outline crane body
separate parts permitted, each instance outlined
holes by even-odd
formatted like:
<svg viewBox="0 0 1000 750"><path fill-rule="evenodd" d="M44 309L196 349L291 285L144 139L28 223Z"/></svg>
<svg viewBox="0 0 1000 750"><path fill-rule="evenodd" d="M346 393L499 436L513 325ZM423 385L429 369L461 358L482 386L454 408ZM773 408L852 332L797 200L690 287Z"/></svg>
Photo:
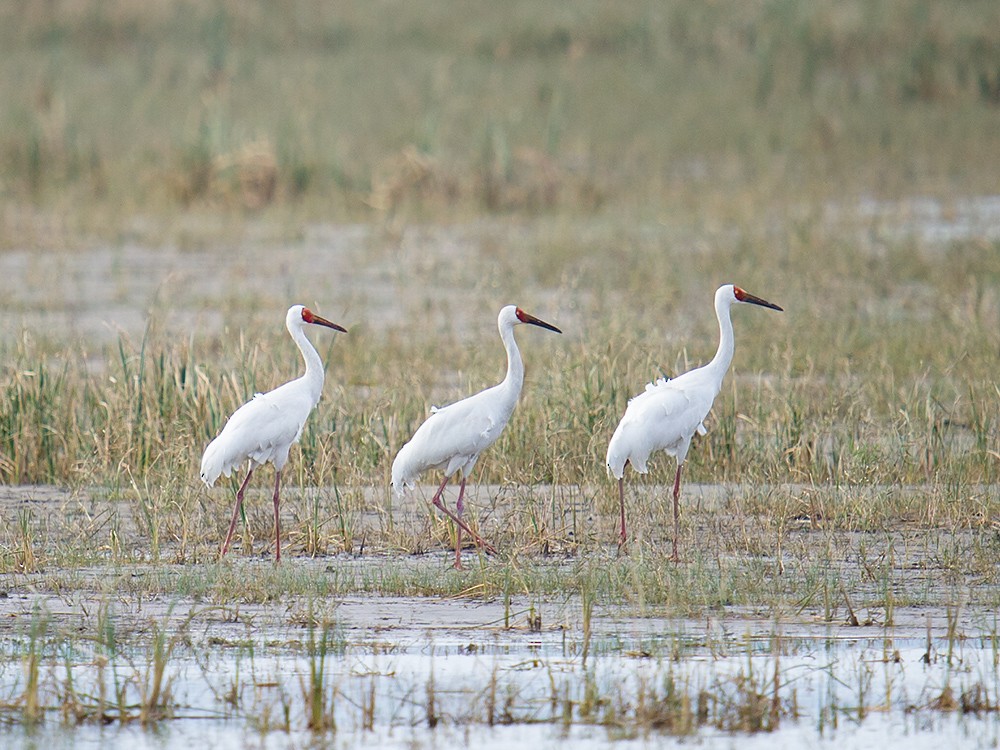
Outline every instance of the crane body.
<svg viewBox="0 0 1000 750"><path fill-rule="evenodd" d="M715 295L715 309L720 328L720 340L717 352L709 363L672 379L661 379L646 386L645 391L631 399L609 443L606 460L609 473L618 480L620 508L620 546L627 541L624 502L624 468L629 463L637 473L647 474L649 456L658 450L674 457L677 463L673 489L674 519L673 558L678 561L679 503L681 470L695 434L706 435L704 422L721 388L734 354L734 338L730 310L734 303L749 303L781 311L781 307L748 293L732 284L720 286Z"/></svg>
<svg viewBox="0 0 1000 750"><path fill-rule="evenodd" d="M220 557L227 553L242 505L245 490L256 468L271 462L275 467L274 506L276 560L280 560L280 535L279 512L281 471L287 462L291 446L299 441L306 420L320 399L324 381L323 365L318 354L304 333L304 324L315 324L346 333L344 328L317 315L301 305L294 305L286 313L286 327L301 352L306 368L304 375L266 393L258 393L234 412L219 435L208 445L202 458L200 476L207 486L212 487L220 475L228 477L239 465L248 464L247 474L238 491L230 526L220 551Z"/></svg>
<svg viewBox="0 0 1000 750"><path fill-rule="evenodd" d="M559 329L509 304L501 310L498 319L498 327L507 355L508 363L506 376L501 383L447 406L439 408L432 407L430 415L398 453L392 465L392 486L398 495L414 485L419 475L428 470L443 470L444 478L431 503L456 523L456 543L455 568L461 568L461 538L464 531L481 546L491 551L496 551L463 521L463 501L466 482L482 453L498 439L514 411L523 385L524 365L513 335L514 326L521 324L531 324L559 333ZM455 514L446 507L441 498L448 481L457 471L462 475Z"/></svg>

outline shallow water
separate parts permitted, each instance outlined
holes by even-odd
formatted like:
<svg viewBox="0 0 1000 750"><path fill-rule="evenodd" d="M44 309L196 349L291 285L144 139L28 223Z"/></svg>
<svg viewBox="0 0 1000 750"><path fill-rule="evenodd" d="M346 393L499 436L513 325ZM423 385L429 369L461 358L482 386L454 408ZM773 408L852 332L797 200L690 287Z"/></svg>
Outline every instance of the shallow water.
<svg viewBox="0 0 1000 750"><path fill-rule="evenodd" d="M358 597L341 603L327 632L327 651L321 657L322 628L246 612L240 617L208 617L215 608L194 609L185 625L170 632L174 649L166 661L169 716L143 728L136 719L122 725L109 705L109 723L64 724L56 706L63 704L69 675L82 704L94 707L102 683L107 697L123 690L125 704L136 706L150 686L151 647L123 646L105 662L95 641L63 632L44 641L39 695L52 708L39 728L0 728L5 747L308 747L506 747L526 742L538 747L658 746L678 742L706 747L920 747L994 746L1000 738L998 714L1000 641L996 636L946 638L934 627L930 643L918 627L883 628L736 620L699 622L654 618L621 618L595 612L589 643L580 623L533 631L526 627L532 607L521 601L504 628L504 607L495 603ZM24 655L28 650L26 629L0 643L0 700L13 707L25 692ZM322 694L337 730L314 734L308 729L306 694L322 673ZM941 698L950 687L953 704Z"/></svg>

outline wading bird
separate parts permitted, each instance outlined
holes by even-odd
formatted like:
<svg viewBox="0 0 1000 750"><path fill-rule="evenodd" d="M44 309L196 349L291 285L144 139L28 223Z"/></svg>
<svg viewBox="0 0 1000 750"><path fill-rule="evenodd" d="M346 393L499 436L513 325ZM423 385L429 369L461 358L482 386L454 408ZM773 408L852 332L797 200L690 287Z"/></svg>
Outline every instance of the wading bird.
<svg viewBox="0 0 1000 750"><path fill-rule="evenodd" d="M392 486L398 495L414 485L417 477L428 469L444 469L444 479L431 502L456 523L455 567L461 569L461 540L463 531L488 551L496 551L463 522L463 498L467 479L482 452L497 440L513 413L523 384L524 366L512 331L518 324L531 324L559 333L560 329L526 313L518 307L510 305L501 309L498 318L498 327L507 355L507 374L501 383L462 400L441 408L432 408L432 413L397 454L392 467ZM441 500L446 484L456 471L461 471L462 475L456 507L457 514L450 511Z"/></svg>
<svg viewBox="0 0 1000 750"><path fill-rule="evenodd" d="M733 303L750 303L782 312L781 307L750 294L736 286L729 284L720 287L715 294L715 307L720 329L720 342L715 356L708 364L671 379L662 379L647 385L644 392L632 398L609 443L606 460L608 470L618 481L620 508L620 546L627 540L624 501L624 466L629 463L641 474L647 473L647 461L651 453L660 449L676 458L677 465L673 489L674 534L673 541L673 560L678 561L679 505L681 470L695 432L703 436L707 432L703 422L720 390L734 353L734 339L730 311Z"/></svg>
<svg viewBox="0 0 1000 750"><path fill-rule="evenodd" d="M304 333L304 324L315 324L346 333L346 329L315 314L300 304L288 309L285 323L305 362L305 375L266 393L258 393L233 413L222 431L207 447L201 462L201 478L210 488L222 473L228 478L234 468L247 461L249 469L238 491L230 526L220 552L220 557L227 553L242 505L245 490L255 469L270 461L275 465L275 481L273 494L276 561L280 561L279 497L281 472L287 461L291 446L299 441L306 420L320 398L324 381L324 370L319 355Z"/></svg>

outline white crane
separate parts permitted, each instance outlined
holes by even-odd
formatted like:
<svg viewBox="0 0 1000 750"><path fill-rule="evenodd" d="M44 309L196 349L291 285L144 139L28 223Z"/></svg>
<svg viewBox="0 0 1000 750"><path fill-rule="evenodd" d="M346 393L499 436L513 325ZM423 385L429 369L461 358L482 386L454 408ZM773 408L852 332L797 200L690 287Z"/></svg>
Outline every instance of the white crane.
<svg viewBox="0 0 1000 750"><path fill-rule="evenodd" d="M531 324L559 333L560 329L535 317L512 305L501 308L498 318L498 327L507 355L507 372L503 381L497 385L442 408L432 407L431 414L398 453L393 463L391 483L397 494L401 496L407 487L412 487L420 474L431 469L444 469L444 479L431 502L456 523L455 567L461 569L461 539L463 531L475 539L476 543L490 551L496 551L463 522L463 499L466 482L481 453L497 440L513 413L523 384L524 366L512 331L518 324ZM461 471L462 478L456 505L457 516L446 507L441 498L448 481L457 471Z"/></svg>
<svg viewBox="0 0 1000 750"><path fill-rule="evenodd" d="M671 379L661 379L647 385L644 392L632 398L609 443L606 461L608 470L618 481L620 508L620 546L627 540L624 501L624 466L629 463L641 474L647 473L647 461L651 453L660 449L676 458L677 466L673 489L674 534L673 539L673 560L678 561L679 505L681 470L695 432L703 436L707 432L703 422L720 390L734 353L734 339L730 311L733 303L749 303L781 311L781 307L750 294L739 287L729 284L720 287L715 293L715 307L720 329L720 342L715 356L708 364Z"/></svg>
<svg viewBox="0 0 1000 750"><path fill-rule="evenodd" d="M281 472L287 461L291 446L299 441L306 420L320 398L324 381L324 370L319 355L306 336L303 329L305 324L315 324L346 333L346 329L315 314L302 305L294 305L287 311L285 325L305 361L305 375L266 393L259 393L232 414L221 433L208 445L201 462L201 478L210 488L221 474L229 477L234 468L247 461L248 471L238 491L231 522L219 556L227 553L242 505L245 490L255 469L270 461L275 466L275 482L273 495L276 561L280 561L279 497Z"/></svg>

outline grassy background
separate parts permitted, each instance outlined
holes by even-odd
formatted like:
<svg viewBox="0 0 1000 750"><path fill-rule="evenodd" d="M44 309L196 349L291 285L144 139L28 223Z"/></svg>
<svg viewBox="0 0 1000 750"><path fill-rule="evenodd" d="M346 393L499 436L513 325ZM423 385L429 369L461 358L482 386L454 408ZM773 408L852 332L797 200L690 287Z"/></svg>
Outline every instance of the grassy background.
<svg viewBox="0 0 1000 750"><path fill-rule="evenodd" d="M767 206L791 196L898 195L901 191L938 195L995 189L990 155L1000 152L996 114L1000 96L1000 10L990 1L942 2L589 2L553 7L531 3L454 3L168 2L7 2L1 11L0 166L8 209L53 211L74 228L109 235L131 216L193 209L261 212L337 221L402 210L434 218L515 210L662 214L746 201Z"/></svg>
<svg viewBox="0 0 1000 750"><path fill-rule="evenodd" d="M538 3L78 2L6 3L0 9L0 230L6 303L0 390L0 477L7 482L95 487L132 502L141 544L169 544L204 557L217 543L230 495L201 489L196 470L204 446L239 402L290 377L298 364L280 321L289 302L306 301L353 330L350 336L314 336L330 373L322 403L306 427L292 485L343 490L289 500L298 551L356 548L365 510L386 501L390 459L433 403L447 402L498 380L503 365L492 322L499 305L512 301L566 329L566 336L519 331L530 373L525 396L506 434L477 467L477 479L509 488L494 522L514 549L572 546L567 527L555 523L580 503L601 515L588 533L610 540L613 491L603 471L604 449L628 398L651 379L707 361L717 345L710 295L728 280L786 307L786 314L737 309L737 356L709 428L689 456L688 480L770 488L726 517L736 524L760 517L760 544L721 541L719 550L765 553L781 543L793 518L847 530L919 526L990 533L997 519L998 437L996 363L1000 345L1000 273L995 206L976 197L995 192L1000 135L1000 9L995 2ZM631 499L639 534L655 540L664 521L654 487L670 479L671 461L662 457ZM139 320L113 336L66 333L56 322L79 317L117 321L115 310ZM96 261L110 252L110 289L65 281L74 257ZM6 567L25 569L24 539L38 518L6 518ZM368 546L413 550L428 542L383 525ZM539 498L512 488L543 482L585 488L564 498ZM354 240L328 240L316 226L359 226ZM267 537L266 502L250 512L257 536Z"/></svg>

